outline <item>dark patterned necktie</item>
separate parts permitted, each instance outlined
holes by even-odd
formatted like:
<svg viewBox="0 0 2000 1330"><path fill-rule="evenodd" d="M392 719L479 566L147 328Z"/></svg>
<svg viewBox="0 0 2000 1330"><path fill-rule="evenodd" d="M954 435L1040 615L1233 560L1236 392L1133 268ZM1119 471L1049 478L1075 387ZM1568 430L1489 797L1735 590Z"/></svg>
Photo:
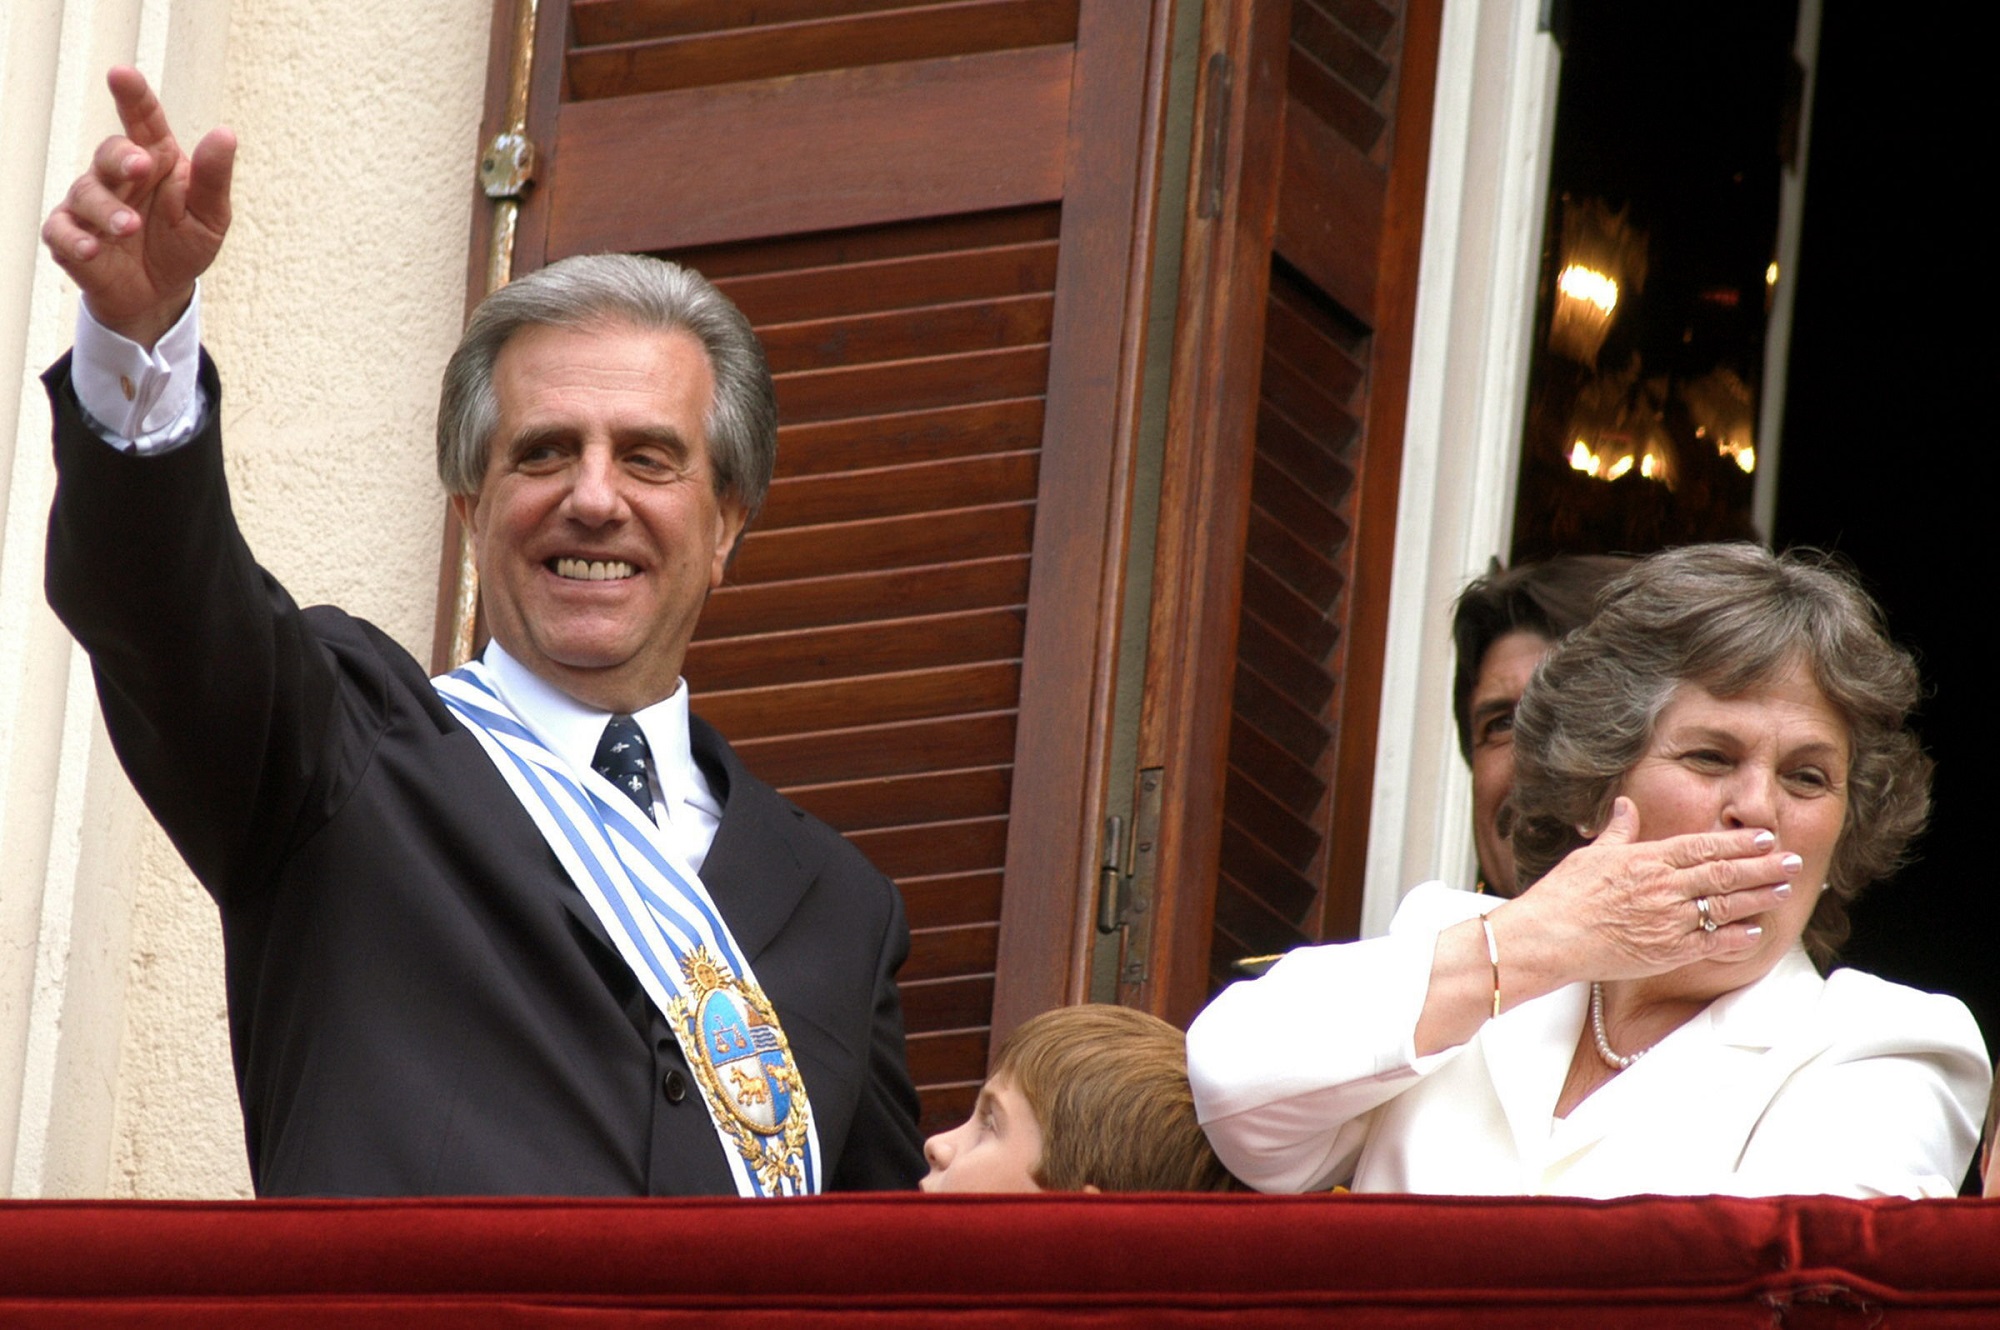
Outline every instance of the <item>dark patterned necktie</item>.
<svg viewBox="0 0 2000 1330"><path fill-rule="evenodd" d="M655 817L649 777L651 763L648 745L640 726L632 716L619 713L608 720L593 761L594 769L631 798L651 821Z"/></svg>

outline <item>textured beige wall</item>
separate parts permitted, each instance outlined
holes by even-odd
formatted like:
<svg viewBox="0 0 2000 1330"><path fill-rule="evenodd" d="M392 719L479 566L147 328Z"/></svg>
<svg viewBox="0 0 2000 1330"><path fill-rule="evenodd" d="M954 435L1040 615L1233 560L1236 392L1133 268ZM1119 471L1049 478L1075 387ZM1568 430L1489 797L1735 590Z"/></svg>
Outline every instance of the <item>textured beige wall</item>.
<svg viewBox="0 0 2000 1330"><path fill-rule="evenodd" d="M205 337L223 372L225 432L238 514L254 551L301 603L333 602L374 621L421 657L428 655L443 502L433 474L431 434L439 372L460 327L475 156L491 8L489 0L238 0L231 7L222 116L239 134L235 227L204 294ZM185 1196L248 1193L224 1024L219 940L212 906L190 880L161 833L149 825L136 895L110 1191L116 1195Z"/></svg>
<svg viewBox="0 0 2000 1330"><path fill-rule="evenodd" d="M41 214L113 122L102 68L133 59L163 86L170 116L188 142L219 119L239 132L235 226L205 290L205 339L222 367L230 480L250 544L301 602L335 601L374 621L422 657L429 649L442 509L429 442L438 373L459 329L491 0L0 0L0 103L8 111L0 158L9 180L49 181L38 191L5 190L0 222L0 508L6 563L0 567L0 670L8 691L0 718L0 1008L0 1190L25 1195L231 1196L249 1190L226 1042L216 915L110 761L81 663L39 603L39 514L46 509L46 418L30 376L67 341L75 293L32 244Z"/></svg>
<svg viewBox="0 0 2000 1330"><path fill-rule="evenodd" d="M90 126L81 110L81 69L105 50L134 48L137 9L45 1L0 9L0 272L0 1188L32 1193L42 1188L59 1116L57 1088L65 1058L116 1024L116 1012L65 1005L70 991L114 998L122 989L122 935L91 914L112 892L86 889L84 854L90 783L94 708L72 659L68 639L40 601L41 530L52 477L46 454L47 414L32 372L56 350L65 294L38 252L35 231L58 172L66 175ZM80 912L87 924L81 957L73 944ZM93 1053L103 1065L116 1059L100 1036ZM102 1137L104 1095L94 1105ZM104 847L104 837L88 836L92 849Z"/></svg>
<svg viewBox="0 0 2000 1330"><path fill-rule="evenodd" d="M88 1193L107 1187L132 906L142 815L105 741L86 664L41 600L42 537L52 483L47 408L35 376L67 343L75 292L39 251L37 225L116 120L106 97L93 94L108 63L138 61L199 102L221 62L224 0L40 0L0 7L0 246L0 456L6 468L0 495L0 1190L23 1196Z"/></svg>

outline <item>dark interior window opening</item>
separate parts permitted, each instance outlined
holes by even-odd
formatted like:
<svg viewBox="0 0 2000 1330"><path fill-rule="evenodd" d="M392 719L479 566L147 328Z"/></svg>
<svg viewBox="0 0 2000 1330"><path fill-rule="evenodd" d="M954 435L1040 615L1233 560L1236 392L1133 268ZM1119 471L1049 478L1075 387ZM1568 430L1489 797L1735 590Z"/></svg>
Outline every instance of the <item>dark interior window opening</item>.
<svg viewBox="0 0 2000 1330"><path fill-rule="evenodd" d="M1767 331L1777 272L1781 173L1797 155L1800 79L1793 56L1796 3L1587 0L1571 7L1561 34L1563 56L1513 542L1516 560L1564 552L1641 552L1694 540L1755 538L1753 512Z"/></svg>
<svg viewBox="0 0 2000 1330"><path fill-rule="evenodd" d="M1886 610L1892 636L1916 653L1927 691L1915 724L1937 765L1932 823L1907 867L1861 896L1842 963L1964 999L2000 1045L2000 975L1991 943L2000 930L1987 827L1995 733L1988 618L1976 593L1992 566L1991 319L1990 222L1972 201L1991 115L1987 54L1967 33L1860 6L1823 6L1811 55L1809 138L1796 118L1799 71L1789 56L1800 0L1574 0L1557 22L1564 59L1512 554L1516 561L1562 551L1645 551L1684 541L1747 533L1759 477L1771 544L1831 549L1850 559ZM1643 245L1643 280L1629 284L1591 362L1551 349L1567 197L1587 233ZM1807 141L1798 252L1788 358L1764 380L1762 273L1774 251L1777 170L1801 138ZM1755 421L1782 421L1782 466L1767 467L1772 440L1753 433L1747 486L1716 466L1726 449L1695 447L1704 397L1690 391L1724 365L1744 381ZM1631 446L1593 447L1600 475L1572 466L1579 407L1620 405ZM1670 453L1671 486L1643 475L1646 441ZM1639 362L1623 396L1614 380ZM1607 474L1626 455L1636 459L1614 479Z"/></svg>

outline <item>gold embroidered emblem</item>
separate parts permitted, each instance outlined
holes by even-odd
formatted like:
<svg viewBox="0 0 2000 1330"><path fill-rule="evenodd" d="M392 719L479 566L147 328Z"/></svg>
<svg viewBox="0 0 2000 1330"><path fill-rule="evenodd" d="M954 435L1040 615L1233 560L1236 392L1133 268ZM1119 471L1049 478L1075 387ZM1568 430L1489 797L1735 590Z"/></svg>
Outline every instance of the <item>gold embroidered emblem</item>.
<svg viewBox="0 0 2000 1330"><path fill-rule="evenodd" d="M666 1014L694 1072L712 1116L767 1194L807 1191L804 1151L807 1137L808 1109L804 1087L773 1006L756 984L737 978L706 946L698 946L680 962L687 993L669 1000Z"/></svg>

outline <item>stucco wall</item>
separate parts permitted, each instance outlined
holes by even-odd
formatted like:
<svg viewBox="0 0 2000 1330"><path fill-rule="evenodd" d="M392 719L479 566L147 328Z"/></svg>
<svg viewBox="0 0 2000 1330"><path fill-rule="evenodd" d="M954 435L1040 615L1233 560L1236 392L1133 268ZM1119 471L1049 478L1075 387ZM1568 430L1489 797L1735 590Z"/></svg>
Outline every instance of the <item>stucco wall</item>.
<svg viewBox="0 0 2000 1330"><path fill-rule="evenodd" d="M16 1195L229 1196L249 1190L228 1059L215 913L122 780L104 742L83 663L39 602L40 521L48 500L47 417L32 375L66 345L75 293L33 244L40 217L114 122L101 74L109 63L136 60L163 88L170 116L188 143L219 119L239 132L235 227L205 290L205 340L223 368L224 414L236 508L254 550L301 602L335 601L373 620L422 657L429 649L442 509L429 442L438 373L461 323L477 131L492 10L490 0L10 0L0 11L0 173L43 188L5 191L0 220L0 628L0 1146L0 1180Z"/></svg>

